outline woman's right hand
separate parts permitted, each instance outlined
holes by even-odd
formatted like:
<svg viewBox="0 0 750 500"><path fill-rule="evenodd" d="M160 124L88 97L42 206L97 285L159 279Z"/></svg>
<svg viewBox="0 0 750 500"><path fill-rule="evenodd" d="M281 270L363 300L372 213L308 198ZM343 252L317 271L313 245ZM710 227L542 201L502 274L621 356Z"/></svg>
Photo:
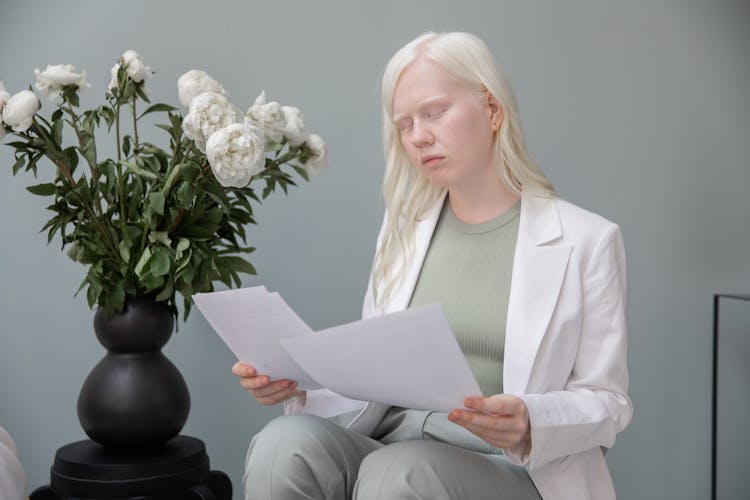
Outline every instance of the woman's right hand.
<svg viewBox="0 0 750 500"><path fill-rule="evenodd" d="M232 368L232 374L236 376L240 377L240 385L245 389L260 403L264 405L273 405L287 400L295 396L304 398L307 392L296 390L297 382L286 379L271 381L268 376L258 374L254 367L237 361Z"/></svg>

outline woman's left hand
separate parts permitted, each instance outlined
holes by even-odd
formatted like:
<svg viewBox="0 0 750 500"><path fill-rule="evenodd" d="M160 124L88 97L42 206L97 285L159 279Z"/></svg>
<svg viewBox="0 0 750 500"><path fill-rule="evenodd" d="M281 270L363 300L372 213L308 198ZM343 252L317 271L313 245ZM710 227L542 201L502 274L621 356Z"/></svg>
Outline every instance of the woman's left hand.
<svg viewBox="0 0 750 500"><path fill-rule="evenodd" d="M525 441L530 446L530 424L527 406L521 398L508 394L499 394L486 398L468 397L464 402L466 409L456 409L450 412L448 416L449 420L464 427L485 441L499 448L508 448Z"/></svg>

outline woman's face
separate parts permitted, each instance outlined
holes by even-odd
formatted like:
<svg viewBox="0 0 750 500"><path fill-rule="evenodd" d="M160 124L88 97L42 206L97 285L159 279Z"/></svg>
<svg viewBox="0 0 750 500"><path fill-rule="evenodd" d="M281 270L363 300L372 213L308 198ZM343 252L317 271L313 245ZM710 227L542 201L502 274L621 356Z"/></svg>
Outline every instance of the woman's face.
<svg viewBox="0 0 750 500"><path fill-rule="evenodd" d="M393 103L393 120L400 133L401 144L415 167L433 184L448 189L470 189L497 177L495 167L493 137L502 117L502 111L497 102L487 91L482 96L473 91L463 82L452 76L431 60L420 57L408 65L401 74L394 91Z"/></svg>

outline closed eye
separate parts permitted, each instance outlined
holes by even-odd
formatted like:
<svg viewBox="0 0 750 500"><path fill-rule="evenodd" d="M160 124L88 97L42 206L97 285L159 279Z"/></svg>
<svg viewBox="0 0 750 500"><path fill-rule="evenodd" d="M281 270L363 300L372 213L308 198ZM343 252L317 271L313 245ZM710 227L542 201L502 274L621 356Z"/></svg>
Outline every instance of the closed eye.
<svg viewBox="0 0 750 500"><path fill-rule="evenodd" d="M399 122L395 124L401 134L402 133L409 131L413 127L413 123L410 119L409 121L399 121Z"/></svg>
<svg viewBox="0 0 750 500"><path fill-rule="evenodd" d="M427 118L433 120L439 118L447 109L447 107L443 107L436 110L433 110L427 113Z"/></svg>

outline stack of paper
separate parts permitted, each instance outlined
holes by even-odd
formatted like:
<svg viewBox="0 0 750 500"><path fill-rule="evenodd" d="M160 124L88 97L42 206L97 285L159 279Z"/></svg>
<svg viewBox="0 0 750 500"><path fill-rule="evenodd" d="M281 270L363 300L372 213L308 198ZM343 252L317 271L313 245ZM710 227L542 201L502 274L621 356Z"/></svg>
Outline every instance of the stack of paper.
<svg viewBox="0 0 750 500"><path fill-rule="evenodd" d="M270 293L263 287L249 288L194 295L194 301L208 321L238 358L272 379L286 378L297 381L299 389L308 390L324 387L349 398L365 401L374 401L404 407L448 412L454 408L462 408L465 397L482 395L472 373L438 304L417 307L391 314L354 322L315 332L306 325L277 293Z"/></svg>

